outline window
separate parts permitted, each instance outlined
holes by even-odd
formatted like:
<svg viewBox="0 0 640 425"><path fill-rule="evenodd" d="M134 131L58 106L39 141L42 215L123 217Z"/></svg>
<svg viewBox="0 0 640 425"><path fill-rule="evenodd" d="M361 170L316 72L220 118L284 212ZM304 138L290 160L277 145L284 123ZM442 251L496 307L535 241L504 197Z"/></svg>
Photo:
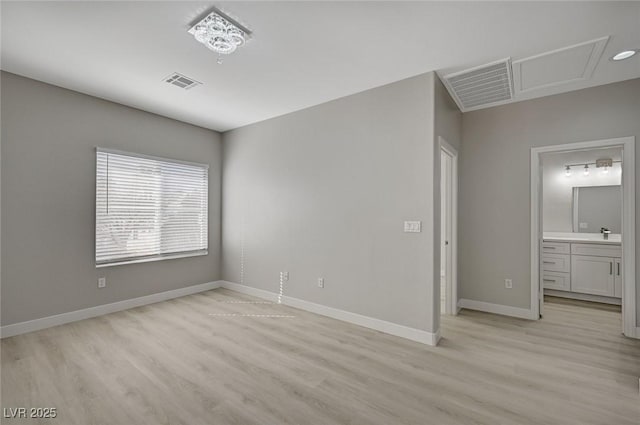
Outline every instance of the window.
<svg viewBox="0 0 640 425"><path fill-rule="evenodd" d="M208 244L208 165L183 162L98 148L96 158L96 266L101 267L119 264L159 260L163 259L207 254Z"/></svg>

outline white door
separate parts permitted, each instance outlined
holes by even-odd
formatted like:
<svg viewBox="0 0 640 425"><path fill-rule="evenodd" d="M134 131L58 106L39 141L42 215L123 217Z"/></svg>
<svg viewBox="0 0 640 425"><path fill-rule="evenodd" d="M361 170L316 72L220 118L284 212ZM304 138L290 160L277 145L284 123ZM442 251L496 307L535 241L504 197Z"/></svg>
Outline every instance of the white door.
<svg viewBox="0 0 640 425"><path fill-rule="evenodd" d="M450 276L448 276L450 257L449 241L450 229L449 211L450 209L449 200L450 196L448 187L449 185L449 173L451 158L445 151L441 151L441 232L440 237L441 247L440 282L440 291L441 313L446 314L451 314L451 305L446 301L450 299Z"/></svg>
<svg viewBox="0 0 640 425"><path fill-rule="evenodd" d="M440 286L441 297L440 301L441 313L457 315L457 287L456 264L456 246L457 190L457 152L440 137L441 151L441 189L440 193L441 207L441 230L440 239L441 243Z"/></svg>
<svg viewBox="0 0 640 425"><path fill-rule="evenodd" d="M581 293L613 297L615 292L614 287L615 276L614 275L615 264L614 258L577 255L571 255L571 291Z"/></svg>

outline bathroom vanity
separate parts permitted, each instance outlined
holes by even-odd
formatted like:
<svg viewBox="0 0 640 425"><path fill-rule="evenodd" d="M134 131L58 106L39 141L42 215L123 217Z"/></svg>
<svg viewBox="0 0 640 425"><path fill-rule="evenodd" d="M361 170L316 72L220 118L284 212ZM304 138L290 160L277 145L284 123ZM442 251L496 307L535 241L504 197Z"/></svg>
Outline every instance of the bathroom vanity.
<svg viewBox="0 0 640 425"><path fill-rule="evenodd" d="M622 290L621 238L619 234L610 234L606 240L601 233L574 233L544 232L541 256L541 270L542 282L545 294L556 296L615 304L621 304Z"/></svg>

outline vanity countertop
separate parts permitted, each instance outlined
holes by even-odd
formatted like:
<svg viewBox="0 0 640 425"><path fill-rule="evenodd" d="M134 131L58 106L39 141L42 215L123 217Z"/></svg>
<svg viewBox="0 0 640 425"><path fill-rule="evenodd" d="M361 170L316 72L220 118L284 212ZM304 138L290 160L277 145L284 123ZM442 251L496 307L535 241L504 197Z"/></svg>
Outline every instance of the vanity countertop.
<svg viewBox="0 0 640 425"><path fill-rule="evenodd" d="M608 240L604 240L602 233L583 233L561 232L543 232L543 240L551 242L565 242L588 243L592 243L616 245L621 245L621 234L609 234Z"/></svg>

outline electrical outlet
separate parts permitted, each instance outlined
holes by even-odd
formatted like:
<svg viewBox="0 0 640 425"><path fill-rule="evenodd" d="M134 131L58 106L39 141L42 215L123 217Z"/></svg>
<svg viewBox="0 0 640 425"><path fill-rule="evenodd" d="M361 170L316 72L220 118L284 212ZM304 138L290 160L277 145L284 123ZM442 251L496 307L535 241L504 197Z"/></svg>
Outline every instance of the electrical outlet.
<svg viewBox="0 0 640 425"><path fill-rule="evenodd" d="M318 278L317 284L319 288L324 288L324 278Z"/></svg>
<svg viewBox="0 0 640 425"><path fill-rule="evenodd" d="M106 278L104 277L100 277L102 278L98 278L98 288L102 288L106 287Z"/></svg>
<svg viewBox="0 0 640 425"><path fill-rule="evenodd" d="M513 286L512 279L505 279L505 288L509 289L513 288Z"/></svg>

